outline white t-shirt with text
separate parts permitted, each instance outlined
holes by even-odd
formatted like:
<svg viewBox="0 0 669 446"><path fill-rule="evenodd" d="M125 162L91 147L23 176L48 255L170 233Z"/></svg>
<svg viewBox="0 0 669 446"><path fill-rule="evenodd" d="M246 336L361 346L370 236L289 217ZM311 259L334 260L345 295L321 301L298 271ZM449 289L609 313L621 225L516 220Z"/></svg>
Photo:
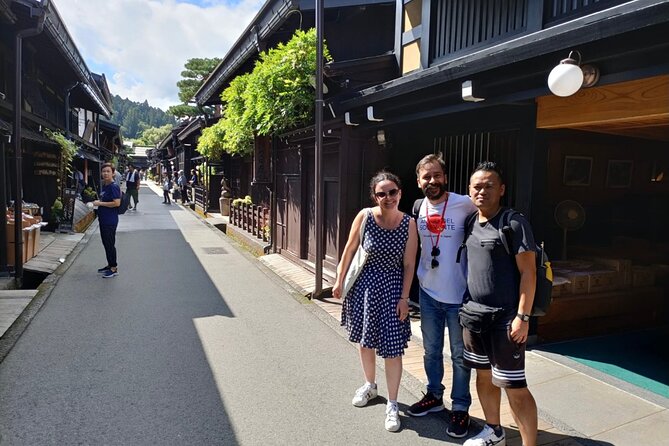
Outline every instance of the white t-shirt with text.
<svg viewBox="0 0 669 446"><path fill-rule="evenodd" d="M421 255L418 267L417 274L421 288L434 299L442 303L455 304L461 304L467 284L466 275L466 258L461 259L461 263L456 263L457 252L463 240L466 217L477 210L469 197L450 192L444 216L445 228L441 233L437 244L437 235L428 230L426 215L441 215L444 210L444 202L433 206L426 198L421 205L417 221L417 225L421 247ZM433 258L431 254L433 246L438 246L441 254L435 258L440 262L438 267L432 269L431 264Z"/></svg>

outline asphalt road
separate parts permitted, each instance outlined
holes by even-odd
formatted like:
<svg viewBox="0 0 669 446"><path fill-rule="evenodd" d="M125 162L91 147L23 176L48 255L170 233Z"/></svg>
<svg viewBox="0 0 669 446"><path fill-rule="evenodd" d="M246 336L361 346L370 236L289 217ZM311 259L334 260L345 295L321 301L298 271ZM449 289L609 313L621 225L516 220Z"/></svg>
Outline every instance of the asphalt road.
<svg viewBox="0 0 669 446"><path fill-rule="evenodd" d="M141 189L139 211L122 215L117 236L120 276L102 280L95 271L106 263L98 231L93 235L0 367L0 445L84 444L163 445L313 445L430 444L448 442L443 414L415 419L402 416L403 428L398 434L384 431L385 398L379 398L367 408L355 408L349 403L355 389L363 382L356 347L318 318L308 303L299 301L253 259L238 250L225 236L197 219L193 214L175 205L167 206L147 186ZM402 411L416 398L403 388L399 397ZM382 396L386 394L382 370L377 371Z"/></svg>

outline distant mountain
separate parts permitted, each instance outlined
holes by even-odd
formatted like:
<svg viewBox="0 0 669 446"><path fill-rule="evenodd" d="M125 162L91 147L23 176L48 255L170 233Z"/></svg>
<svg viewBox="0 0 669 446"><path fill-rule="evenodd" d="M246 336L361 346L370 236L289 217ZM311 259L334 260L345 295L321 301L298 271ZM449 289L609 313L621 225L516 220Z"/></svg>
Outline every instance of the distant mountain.
<svg viewBox="0 0 669 446"><path fill-rule="evenodd" d="M113 99L113 113L111 122L122 126L121 131L124 138L134 139L138 137L144 129L154 127L161 127L166 124L175 124L175 118L156 107L151 107L146 99L142 104L114 94Z"/></svg>

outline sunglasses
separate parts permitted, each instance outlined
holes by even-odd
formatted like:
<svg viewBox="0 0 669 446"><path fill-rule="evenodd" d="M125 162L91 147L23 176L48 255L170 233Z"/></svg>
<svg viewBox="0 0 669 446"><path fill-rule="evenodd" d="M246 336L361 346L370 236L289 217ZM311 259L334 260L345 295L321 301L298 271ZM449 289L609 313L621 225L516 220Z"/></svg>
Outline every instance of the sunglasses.
<svg viewBox="0 0 669 446"><path fill-rule="evenodd" d="M434 246L433 248L432 246L431 254L429 254L433 257L431 261L431 268L433 269L438 267L439 265L439 261L435 258L440 255L440 250L438 246Z"/></svg>
<svg viewBox="0 0 669 446"><path fill-rule="evenodd" d="M386 197L387 196L391 197L395 197L398 193L400 189L395 188L390 190L386 192L382 191L376 192L374 194L376 198L382 199Z"/></svg>

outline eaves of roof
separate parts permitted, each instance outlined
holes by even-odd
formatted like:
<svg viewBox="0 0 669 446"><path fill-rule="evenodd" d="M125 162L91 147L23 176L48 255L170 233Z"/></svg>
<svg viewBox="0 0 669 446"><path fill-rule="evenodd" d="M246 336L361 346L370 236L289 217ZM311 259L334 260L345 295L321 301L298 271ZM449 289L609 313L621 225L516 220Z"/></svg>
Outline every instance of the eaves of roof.
<svg viewBox="0 0 669 446"><path fill-rule="evenodd" d="M195 94L195 99L198 105L202 106L210 102L213 96L243 62L252 54L258 52L259 43L281 26L290 12L298 8L299 0L268 0L261 8L249 25L243 32L240 37L232 46L226 55Z"/></svg>
<svg viewBox="0 0 669 446"><path fill-rule="evenodd" d="M7 133L12 133L12 125L9 123L1 119L0 120L0 131Z"/></svg>
<svg viewBox="0 0 669 446"><path fill-rule="evenodd" d="M100 147L99 147L94 144L90 142L85 140L77 135L71 133L70 137L73 141L80 144L85 147L86 147L91 150L95 150L96 151L100 149Z"/></svg>
<svg viewBox="0 0 669 446"><path fill-rule="evenodd" d="M3 20L12 24L15 23L17 19L14 13L11 11L9 3L12 0L0 0L0 21Z"/></svg>
<svg viewBox="0 0 669 446"><path fill-rule="evenodd" d="M203 120L199 117L192 120L185 128L177 133L177 137L180 141L185 139L189 136L194 132L202 128L204 124Z"/></svg>
<svg viewBox="0 0 669 446"><path fill-rule="evenodd" d="M23 127L21 130L21 135L22 139L24 139L44 144L49 145L58 146L58 143L44 136L40 133L34 131Z"/></svg>
<svg viewBox="0 0 669 446"><path fill-rule="evenodd" d="M104 130L115 131L119 131L120 129L120 125L104 120L101 119L99 122L100 124L100 128Z"/></svg>
<svg viewBox="0 0 669 446"><path fill-rule="evenodd" d="M157 144L157 148L160 150L166 149L166 146L170 143L172 142L173 132L171 132L166 135L164 139Z"/></svg>
<svg viewBox="0 0 669 446"><path fill-rule="evenodd" d="M405 94L414 95L418 91L450 81L467 78L481 72L503 66L525 61L538 56L581 45L645 27L669 22L669 3L665 0L635 0L542 30L471 53L360 91L354 97L331 103L338 115L347 111L388 100L396 100Z"/></svg>
<svg viewBox="0 0 669 446"><path fill-rule="evenodd" d="M68 62L83 83L84 89L99 109L98 111L108 118L111 116L111 107L105 100L104 96L94 79L68 31L53 2L47 2L45 11L46 17L45 16L44 30L65 57ZM40 2L41 7L45 7Z"/></svg>

